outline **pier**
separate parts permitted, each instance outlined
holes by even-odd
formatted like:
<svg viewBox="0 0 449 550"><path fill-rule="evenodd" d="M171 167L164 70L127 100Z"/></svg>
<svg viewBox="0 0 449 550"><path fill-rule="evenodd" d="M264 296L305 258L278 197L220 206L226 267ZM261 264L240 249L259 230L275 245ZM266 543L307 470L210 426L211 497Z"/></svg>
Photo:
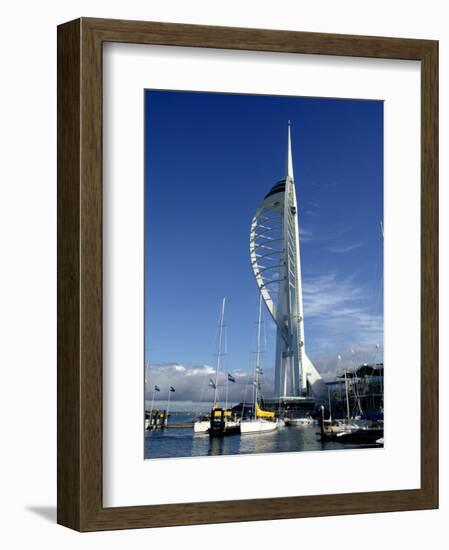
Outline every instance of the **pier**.
<svg viewBox="0 0 449 550"><path fill-rule="evenodd" d="M168 415L166 410L155 410L151 411L145 411L145 430L168 429L178 429L193 428L193 421L177 422L169 423L169 419L170 415Z"/></svg>
<svg viewBox="0 0 449 550"><path fill-rule="evenodd" d="M150 411L145 411L145 429L147 430L164 429L168 423L168 416L166 410L154 410Z"/></svg>

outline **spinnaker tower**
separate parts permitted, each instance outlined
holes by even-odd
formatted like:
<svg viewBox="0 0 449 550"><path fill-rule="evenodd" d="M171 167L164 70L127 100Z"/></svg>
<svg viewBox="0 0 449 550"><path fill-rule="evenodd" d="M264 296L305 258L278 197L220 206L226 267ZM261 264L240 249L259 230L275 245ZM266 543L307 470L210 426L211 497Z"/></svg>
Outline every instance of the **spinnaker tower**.
<svg viewBox="0 0 449 550"><path fill-rule="evenodd" d="M276 347L274 398L287 401L296 400L306 400L310 402L322 389L324 384L318 372L307 355L305 348L300 248L300 230L298 220L298 210L293 169L291 126L289 121L288 126L286 176L275 184L264 197L252 220L250 235L250 258L257 285L266 306L277 327Z"/></svg>

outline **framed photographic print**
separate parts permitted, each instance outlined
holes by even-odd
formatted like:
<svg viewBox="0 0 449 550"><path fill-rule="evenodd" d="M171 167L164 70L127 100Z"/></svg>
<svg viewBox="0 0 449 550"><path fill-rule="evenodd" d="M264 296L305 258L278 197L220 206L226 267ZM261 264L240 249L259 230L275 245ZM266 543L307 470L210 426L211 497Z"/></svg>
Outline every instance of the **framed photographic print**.
<svg viewBox="0 0 449 550"><path fill-rule="evenodd" d="M58 27L58 523L82 531L180 525L437 508L438 502L438 312L437 308L438 44L433 41L81 18Z"/></svg>

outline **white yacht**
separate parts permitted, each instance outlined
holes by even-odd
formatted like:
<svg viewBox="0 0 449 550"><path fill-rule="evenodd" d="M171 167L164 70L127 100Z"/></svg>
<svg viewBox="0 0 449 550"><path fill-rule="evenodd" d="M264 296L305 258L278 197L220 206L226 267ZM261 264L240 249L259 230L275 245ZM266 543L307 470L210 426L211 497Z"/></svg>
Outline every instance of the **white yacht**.
<svg viewBox="0 0 449 550"><path fill-rule="evenodd" d="M262 302L262 295L260 295L259 302L259 309L257 335L257 343L256 362L254 376L254 399L252 417L251 419L244 420L242 419L240 423L240 434L259 433L270 432L275 430L279 427L280 423L275 417L275 413L270 411L265 411L261 409L258 402L259 390L259 376L261 372L260 360L261 326Z"/></svg>
<svg viewBox="0 0 449 550"><path fill-rule="evenodd" d="M210 427L210 417L205 416L201 416L198 420L194 422L193 429L194 429L194 433L207 433Z"/></svg>
<svg viewBox="0 0 449 550"><path fill-rule="evenodd" d="M193 428L195 434L207 433L212 436L215 435L225 435L238 432L239 428L240 419L235 419L231 412L227 410L227 391L226 394L226 407L223 409L218 406L218 374L221 366L223 335L226 298L223 298L221 308L217 359L214 379L210 379L209 386L214 389L214 396L212 410L210 415L200 417L194 424Z"/></svg>

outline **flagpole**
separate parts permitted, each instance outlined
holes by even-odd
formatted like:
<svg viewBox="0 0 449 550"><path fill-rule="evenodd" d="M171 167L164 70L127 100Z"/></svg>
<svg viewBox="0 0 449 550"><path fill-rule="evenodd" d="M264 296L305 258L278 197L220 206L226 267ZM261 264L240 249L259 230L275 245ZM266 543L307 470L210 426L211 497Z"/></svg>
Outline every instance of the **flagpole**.
<svg viewBox="0 0 449 550"><path fill-rule="evenodd" d="M226 394L225 407L225 411L227 410L228 406L228 385L229 379L227 375L226 382Z"/></svg>
<svg viewBox="0 0 449 550"><path fill-rule="evenodd" d="M168 424L168 415L170 402L171 390L170 385L169 388L168 393L167 406L165 422L165 426L166 425Z"/></svg>
<svg viewBox="0 0 449 550"><path fill-rule="evenodd" d="M144 370L144 407L146 411L146 391L148 383L147 372L148 374L148 365L149 364L145 363ZM144 427L146 430L146 413L144 416Z"/></svg>
<svg viewBox="0 0 449 550"><path fill-rule="evenodd" d="M262 294L260 294L259 301L259 312L258 316L257 337L257 348L256 357L255 378L254 407L254 419L257 420L257 412L258 386L259 382L260 360L260 350L261 328L262 301Z"/></svg>
<svg viewBox="0 0 449 550"><path fill-rule="evenodd" d="M154 386L153 390L151 406L150 413L150 427L152 427L152 418L154 402L155 392L155 388Z"/></svg>
<svg viewBox="0 0 449 550"><path fill-rule="evenodd" d="M218 350L216 366L214 396L214 403L213 408L215 409L217 405L217 395L218 379L218 375L220 367L221 355L221 350L223 330L224 317L225 307L226 298L224 297L222 301L221 314L220 318Z"/></svg>

